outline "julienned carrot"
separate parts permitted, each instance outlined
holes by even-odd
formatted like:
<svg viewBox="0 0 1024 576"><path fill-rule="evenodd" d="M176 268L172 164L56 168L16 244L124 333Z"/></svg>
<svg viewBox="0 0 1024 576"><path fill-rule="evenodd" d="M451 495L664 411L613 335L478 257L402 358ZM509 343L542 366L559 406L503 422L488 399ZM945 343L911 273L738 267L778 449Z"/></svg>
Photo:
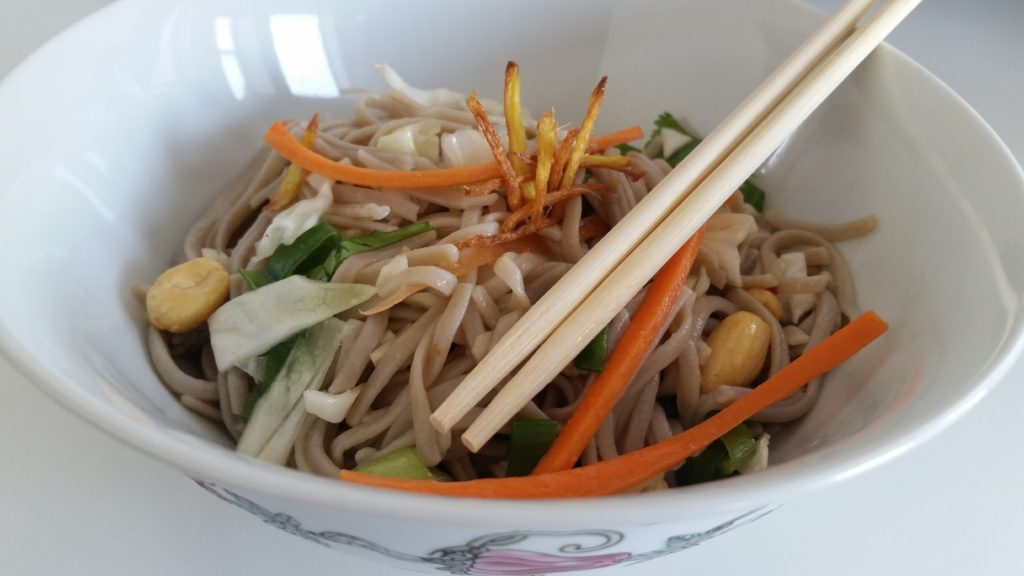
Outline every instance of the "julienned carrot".
<svg viewBox="0 0 1024 576"><path fill-rule="evenodd" d="M875 312L868 311L796 359L749 393L699 424L669 439L625 455L584 467L533 476L453 482L388 478L346 470L341 471L340 480L371 486L448 496L510 499L584 497L609 495L621 492L653 476L676 466L764 408L788 396L802 386L839 365L883 334L889 327Z"/></svg>
<svg viewBox="0 0 1024 576"><path fill-rule="evenodd" d="M665 324L670 321L671 310L683 290L686 278L696 258L704 232L703 226L666 263L655 276L652 284L598 377L585 392L569 420L557 436L555 441L534 469L533 474L549 473L572 468L606 417L614 408L622 394L639 370Z"/></svg>
<svg viewBox="0 0 1024 576"><path fill-rule="evenodd" d="M603 150L643 138L644 134L642 129L637 126L633 126L615 132L591 138L588 147L588 151L598 151Z"/></svg>
<svg viewBox="0 0 1024 576"><path fill-rule="evenodd" d="M292 162L300 165L308 171L350 184L365 186L405 189L417 189L440 188L483 181L501 176L502 172L496 163L479 164L465 167L429 170L395 171L377 170L341 164L304 147L291 134L282 122L275 122L264 135L264 141L285 158Z"/></svg>
<svg viewBox="0 0 1024 576"><path fill-rule="evenodd" d="M443 188L474 183L502 176L502 172L496 163L479 164L465 167L407 171L388 171L371 169L341 164L303 146L290 132L283 122L274 122L264 135L264 141L283 157L308 171L350 184L365 186L401 189L420 189ZM643 134L639 128L634 127L591 139L590 150L603 149L641 138Z"/></svg>

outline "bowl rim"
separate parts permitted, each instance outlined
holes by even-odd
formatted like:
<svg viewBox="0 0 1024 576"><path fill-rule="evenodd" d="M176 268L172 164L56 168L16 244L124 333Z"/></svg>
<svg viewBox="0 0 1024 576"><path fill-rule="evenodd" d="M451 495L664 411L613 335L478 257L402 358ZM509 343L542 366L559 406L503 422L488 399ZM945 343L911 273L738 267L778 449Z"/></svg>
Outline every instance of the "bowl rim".
<svg viewBox="0 0 1024 576"><path fill-rule="evenodd" d="M679 490L603 497L598 508L588 499L515 500L511 501L445 497L405 493L349 484L245 458L228 458L216 451L195 446L156 427L139 422L86 394L34 357L6 324L0 321L0 351L26 379L74 414L115 439L147 455L183 470L187 474L283 499L386 518L427 519L439 524L492 525L499 516L505 524L527 522L532 526L604 524L613 516L617 525L668 521L670 513L684 519L694 511L741 512L780 502L792 494L819 489L870 470L926 442L951 425L989 393L1003 379L1016 360L1024 354L1024 311L1018 294L1017 306L999 345L987 363L971 378L971 387L929 419L902 437L871 442L854 448L844 447L844 455L825 463L809 464L804 457L769 467L756 475L736 477ZM877 50L895 59L896 64L934 86L935 96L948 98L995 151L1019 183L1019 191L1024 192L1024 171L995 131L954 91L918 63L886 43ZM77 36L135 6L144 4L143 0L117 0L60 32L0 79L0 96L22 82L37 62L75 42ZM793 9L823 15L823 11L795 0L779 0ZM478 511L483 502L493 514L482 518Z"/></svg>

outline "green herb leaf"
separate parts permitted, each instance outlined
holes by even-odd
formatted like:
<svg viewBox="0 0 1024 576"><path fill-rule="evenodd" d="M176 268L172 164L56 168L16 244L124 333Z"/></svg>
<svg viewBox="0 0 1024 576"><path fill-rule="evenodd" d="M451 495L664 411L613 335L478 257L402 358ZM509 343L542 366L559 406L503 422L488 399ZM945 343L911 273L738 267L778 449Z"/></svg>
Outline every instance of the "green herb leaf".
<svg viewBox="0 0 1024 576"><path fill-rule="evenodd" d="M701 140L694 138L682 146L665 159L667 163L674 167L677 165L697 147L701 142Z"/></svg>
<svg viewBox="0 0 1024 576"><path fill-rule="evenodd" d="M251 415L252 411L260 397L267 391L280 372L297 341L307 333L308 329L299 332L276 345L267 352L264 356L265 361L264 366L263 377L256 382L247 399L241 417L247 421Z"/></svg>
<svg viewBox="0 0 1024 576"><path fill-rule="evenodd" d="M303 233L291 244L279 246L270 257L265 270L268 275L276 281L296 273L305 264L309 269L316 266L314 255L318 255L321 259L335 249L340 238L337 231L330 225L321 220L311 228Z"/></svg>
<svg viewBox="0 0 1024 576"><path fill-rule="evenodd" d="M764 207L766 195L764 191L747 179L739 188L745 202L755 208L759 213L764 211Z"/></svg>
<svg viewBox="0 0 1024 576"><path fill-rule="evenodd" d="M277 281L296 273L316 271L316 274L310 277L317 280L326 281L323 272L316 269L323 264L324 259L328 257L337 249L340 237L333 227L321 220L311 228L303 233L291 244L281 245L274 251L263 270L253 270L239 269L239 273L246 281L250 288L255 289Z"/></svg>
<svg viewBox="0 0 1024 576"><path fill-rule="evenodd" d="M295 274L303 275L313 280L328 282L342 261L351 255L383 247L423 233L433 229L428 222L417 223L389 232L375 232L360 238L343 240L332 226L321 220L311 228L303 233L291 244L279 246L270 257L265 268L261 270L238 269L240 274L252 290L257 289ZM273 382L303 331L290 337L271 348L265 355L265 369L263 377L254 387L243 409L242 417L247 420L256 404Z"/></svg>
<svg viewBox="0 0 1024 576"><path fill-rule="evenodd" d="M431 230L433 226L428 222L419 222L388 232L382 232L376 231L366 236L356 238L341 240L341 254L339 262L352 255L367 251L377 249L413 237Z"/></svg>
<svg viewBox="0 0 1024 576"><path fill-rule="evenodd" d="M573 361L574 366L578 369L593 372L599 372L603 370L607 357L607 340L608 332L607 327L604 327L579 354Z"/></svg>
<svg viewBox="0 0 1024 576"><path fill-rule="evenodd" d="M692 138L697 138L695 136L685 129L679 121L670 112L664 112L655 119L654 123L656 127L655 133L660 134L660 130L666 128L672 129Z"/></svg>
<svg viewBox="0 0 1024 576"><path fill-rule="evenodd" d="M668 158L664 158L670 165L674 167L680 162L700 144L701 140L684 128L679 120L671 114L667 112L663 112L654 121L655 127L650 136L644 148L648 148L655 139L660 136L664 129L675 131L685 136L691 140L689 141L671 154ZM664 157L659 151L658 157Z"/></svg>
<svg viewBox="0 0 1024 576"><path fill-rule="evenodd" d="M628 143L624 143L616 146L616 147L622 155L626 155L630 152L642 152L642 150Z"/></svg>
<svg viewBox="0 0 1024 576"><path fill-rule="evenodd" d="M721 442L716 441L708 446L699 454L688 459L676 472L676 482L682 486L706 482L718 478L718 467L722 460L727 454L725 447Z"/></svg>
<svg viewBox="0 0 1024 576"><path fill-rule="evenodd" d="M245 279L250 288L255 289L295 274L300 274L319 281L328 281L342 261L351 255L383 247L423 233L432 229L431 225L427 222L416 223L390 232L374 232L364 237L343 240L332 226L321 220L313 227L302 234L291 244L279 246L271 256L264 270L239 270L240 275Z"/></svg>
<svg viewBox="0 0 1024 576"><path fill-rule="evenodd" d="M558 423L552 420L520 420L513 423L512 433L510 438L506 476L525 476L530 474L553 443L557 435Z"/></svg>
<svg viewBox="0 0 1024 576"><path fill-rule="evenodd" d="M420 460L414 447L406 447L355 468L356 471L372 474L384 477L422 480L451 481L451 477L436 468L429 468Z"/></svg>
<svg viewBox="0 0 1024 576"><path fill-rule="evenodd" d="M741 424L731 430L719 439L726 449L727 457L719 464L718 471L723 478L733 474L755 454L756 444L752 434L745 425Z"/></svg>
<svg viewBox="0 0 1024 576"><path fill-rule="evenodd" d="M699 454L688 459L676 472L676 480L681 485L688 485L728 477L738 473L739 468L753 457L756 451L756 443L750 430L744 425L740 424L707 447Z"/></svg>
<svg viewBox="0 0 1024 576"><path fill-rule="evenodd" d="M264 270L248 270L239 268L238 272L248 285L250 289L256 289L271 283L274 281Z"/></svg>
<svg viewBox="0 0 1024 576"><path fill-rule="evenodd" d="M650 137L645 145L646 149L656 137L660 136L663 129L668 129L676 131L692 139L672 153L665 161L675 167L701 143L701 139L696 136L683 127L682 123L670 113L664 112L657 117L654 122L656 128L652 132ZM752 206L759 212L764 212L765 192L757 186L748 180L741 185L739 189L746 203ZM663 157L659 152L658 157Z"/></svg>

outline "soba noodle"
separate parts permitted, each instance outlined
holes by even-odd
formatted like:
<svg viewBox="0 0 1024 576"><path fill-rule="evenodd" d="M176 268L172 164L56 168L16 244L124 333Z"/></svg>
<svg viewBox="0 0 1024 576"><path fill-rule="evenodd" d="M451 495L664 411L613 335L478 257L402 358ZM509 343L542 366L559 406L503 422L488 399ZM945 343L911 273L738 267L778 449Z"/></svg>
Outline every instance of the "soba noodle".
<svg viewBox="0 0 1024 576"><path fill-rule="evenodd" d="M332 273L331 282L374 284L381 299L394 298L393 305L367 316L351 311L340 314L350 328L323 379L297 406L294 435L275 448L277 461L325 477L412 445L425 466L436 466L457 480L499 475L505 470L509 427L477 454L466 450L457 436L480 410L472 410L452 434L438 434L427 418L499 339L598 239L581 235L581 222L594 214L612 227L672 169L664 160L631 150L631 166L643 173L635 180L611 168L590 168L577 179L607 185L608 192L591 191L566 201L560 224L540 230L546 253L506 253L491 264L455 276L450 270L461 260L457 243L476 235L495 235L510 210L501 192L468 197L461 189L389 190L335 182L330 185L331 203L322 219L348 238L376 231L392 231L417 222L429 222L433 229L402 241L350 256ZM872 217L828 226L789 218L770 210L761 216L737 194L709 221L707 238L670 321L636 377L582 456L583 464L606 460L667 438L746 394L749 387L724 385L702 392L702 367L712 352L706 340L723 318L744 310L766 323L771 336L762 376L773 374L857 314L852 277L844 258L831 242L869 233L876 225ZM440 160L381 147L384 138L400 129L432 123L445 135L477 130L461 100L424 103L398 91L361 94L352 117L322 124L313 149L338 162L380 170L418 170L446 165L443 140ZM237 183L224 192L186 234L181 255L184 261L210 255L222 261L230 275L231 299L249 292L239 270L261 268L253 255L274 217L261 210L283 179L289 163L272 151L263 153ZM183 405L206 419L220 421L233 439L242 436L247 402L256 389L256 379L237 367L218 372L205 325L181 335L148 328L149 353L158 376ZM566 422L595 376L570 364L521 412L520 417ZM813 408L820 386L817 382L759 413L754 421L780 424L800 418ZM643 295L639 296L609 324L609 346L614 346ZM351 403L340 422L322 417L330 408L309 403L331 402L344 393ZM779 316L752 294L755 288L769 289L783 312ZM650 483L650 490L675 484L671 473ZM315 198L318 189L306 181L299 198ZM293 122L290 129L297 138L306 126ZM657 154L661 144L655 141L646 151Z"/></svg>

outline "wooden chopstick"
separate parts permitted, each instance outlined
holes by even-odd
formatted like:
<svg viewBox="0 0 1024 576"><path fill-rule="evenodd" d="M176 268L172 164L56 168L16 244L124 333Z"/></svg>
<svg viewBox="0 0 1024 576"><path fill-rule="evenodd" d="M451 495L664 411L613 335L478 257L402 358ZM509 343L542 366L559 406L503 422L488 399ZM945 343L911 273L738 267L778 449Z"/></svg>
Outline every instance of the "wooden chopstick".
<svg viewBox="0 0 1024 576"><path fill-rule="evenodd" d="M692 191L781 100L825 55L851 34L857 23L877 0L848 0L836 11L691 153L624 217L619 223L540 299L532 306L431 416L431 422L440 431L447 432L508 374L536 349L602 280Z"/></svg>
<svg viewBox="0 0 1024 576"><path fill-rule="evenodd" d="M921 0L890 0L869 17L868 21L794 87L784 99L688 197L643 240L640 244L553 333L542 346L496 396L463 435L463 443L475 452L528 401L562 369L586 344L642 287L668 259L778 147L853 71L916 6Z"/></svg>

